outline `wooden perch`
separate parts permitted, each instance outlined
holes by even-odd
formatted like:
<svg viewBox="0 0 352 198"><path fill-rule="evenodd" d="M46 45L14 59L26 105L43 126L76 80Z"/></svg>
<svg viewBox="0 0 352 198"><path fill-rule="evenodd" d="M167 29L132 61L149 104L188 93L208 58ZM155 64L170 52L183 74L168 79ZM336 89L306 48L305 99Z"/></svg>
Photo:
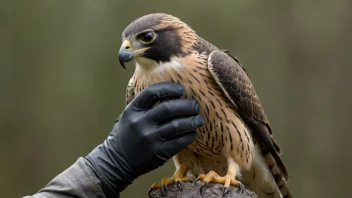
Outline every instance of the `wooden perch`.
<svg viewBox="0 0 352 198"><path fill-rule="evenodd" d="M207 184L209 185L204 186L202 190L202 195L200 191L202 184L202 182L197 182L196 184L189 182L184 182L182 185L182 191L179 190L176 184L173 184L167 187L167 196L162 196L159 188L150 192L150 197L153 198L223 198L223 185L222 184L212 183ZM238 188L230 185L228 193L224 197L225 198L258 198L256 194L255 193L245 189L243 193L239 192L238 193Z"/></svg>

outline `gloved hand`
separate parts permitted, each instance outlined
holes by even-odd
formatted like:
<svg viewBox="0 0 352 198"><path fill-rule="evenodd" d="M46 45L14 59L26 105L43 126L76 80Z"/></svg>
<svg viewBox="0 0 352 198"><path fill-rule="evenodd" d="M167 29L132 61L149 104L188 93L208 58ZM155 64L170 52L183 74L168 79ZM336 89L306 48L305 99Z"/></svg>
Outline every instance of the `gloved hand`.
<svg viewBox="0 0 352 198"><path fill-rule="evenodd" d="M176 99L164 101L154 107L153 106L159 101L166 98L180 98L184 92L184 88L182 85L173 83L159 83L146 88L126 107L107 139L100 145L93 150L86 158L88 164L96 175L101 181L103 190L107 197L115 197L138 177L162 165L176 154L195 140L196 136L194 130L199 127L204 123L204 119L199 114L199 105L195 100L189 99Z"/></svg>

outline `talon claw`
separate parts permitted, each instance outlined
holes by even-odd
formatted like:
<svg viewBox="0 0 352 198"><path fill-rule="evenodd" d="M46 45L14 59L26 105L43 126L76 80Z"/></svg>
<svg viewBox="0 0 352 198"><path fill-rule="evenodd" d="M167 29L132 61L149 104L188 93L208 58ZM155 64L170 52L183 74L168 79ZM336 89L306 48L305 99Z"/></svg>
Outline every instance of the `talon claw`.
<svg viewBox="0 0 352 198"><path fill-rule="evenodd" d="M243 184L242 183L238 183L237 186L238 190L236 191L242 194L244 193L245 188Z"/></svg>
<svg viewBox="0 0 352 198"><path fill-rule="evenodd" d="M180 181L176 181L177 186L180 191L183 191L182 186Z"/></svg>
<svg viewBox="0 0 352 198"><path fill-rule="evenodd" d="M167 189L165 185L162 185L160 190L162 195L162 196L166 196L167 194Z"/></svg>
<svg viewBox="0 0 352 198"><path fill-rule="evenodd" d="M203 186L204 188L203 184L200 188L200 193L202 196Z"/></svg>
<svg viewBox="0 0 352 198"><path fill-rule="evenodd" d="M196 184L200 179L199 176L195 181Z"/></svg>
<svg viewBox="0 0 352 198"><path fill-rule="evenodd" d="M200 188L200 194L203 195L203 194L202 191L203 193L203 189L207 184L207 183L203 181L203 182Z"/></svg>
<svg viewBox="0 0 352 198"><path fill-rule="evenodd" d="M151 195L151 193L153 190L151 187L148 191L149 198L153 197Z"/></svg>
<svg viewBox="0 0 352 198"><path fill-rule="evenodd" d="M228 187L224 187L223 194L224 197L228 192Z"/></svg>

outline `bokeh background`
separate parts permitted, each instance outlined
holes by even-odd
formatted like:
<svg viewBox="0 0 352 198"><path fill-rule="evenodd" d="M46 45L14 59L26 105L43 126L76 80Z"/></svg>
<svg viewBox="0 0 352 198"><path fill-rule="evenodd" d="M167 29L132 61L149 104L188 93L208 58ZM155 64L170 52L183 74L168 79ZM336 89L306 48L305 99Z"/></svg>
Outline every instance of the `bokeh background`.
<svg viewBox="0 0 352 198"><path fill-rule="evenodd" d="M275 138L284 151L283 159L288 169L291 179L289 186L295 197L319 198L336 197L351 197L349 192L352 177L351 140L351 68L352 2L348 0L329 1L325 0L219 1L163 1L69 0L54 1L42 0L0 0L0 197L17 197L32 194L48 183L51 179L103 141L110 131L115 120L125 107L124 94L126 85L134 70L134 64L129 64L126 72L118 63L117 56L121 41L120 35L125 27L135 19L148 13L163 12L177 16L190 25L201 36L221 48L229 49L239 58L250 75L272 124ZM160 168L139 178L123 193L121 197L146 197L149 186L163 176L170 176L174 170L173 163L169 162Z"/></svg>

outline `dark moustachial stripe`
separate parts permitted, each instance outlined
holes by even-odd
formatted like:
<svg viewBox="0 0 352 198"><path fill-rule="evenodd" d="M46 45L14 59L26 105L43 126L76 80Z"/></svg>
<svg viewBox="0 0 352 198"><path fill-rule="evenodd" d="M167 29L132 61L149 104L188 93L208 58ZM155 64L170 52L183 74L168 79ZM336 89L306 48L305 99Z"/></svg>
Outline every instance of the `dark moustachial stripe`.
<svg viewBox="0 0 352 198"><path fill-rule="evenodd" d="M136 20L126 27L122 35L123 39L138 36L139 33L145 30L150 29L154 31L157 35L157 38L151 44L146 44L142 47L151 47L143 53L146 58L154 60L159 63L162 62L166 62L170 61L172 56L184 57L190 53L182 51L181 35L179 35L177 30L173 27L177 25L175 21L174 25L169 21L172 20L167 14L158 13L154 14L147 15ZM161 25L164 23L168 23L168 25ZM181 23L183 22L176 22Z"/></svg>

